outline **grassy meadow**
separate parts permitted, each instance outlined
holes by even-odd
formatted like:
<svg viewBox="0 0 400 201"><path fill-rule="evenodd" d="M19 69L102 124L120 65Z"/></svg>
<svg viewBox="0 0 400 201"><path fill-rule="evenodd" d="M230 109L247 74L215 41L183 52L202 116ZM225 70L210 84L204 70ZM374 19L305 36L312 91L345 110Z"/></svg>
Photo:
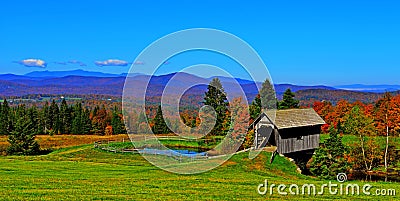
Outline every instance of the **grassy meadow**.
<svg viewBox="0 0 400 201"><path fill-rule="evenodd" d="M36 156L0 156L0 200L7 200L264 200L268 199L277 200L295 199L300 200L346 200L350 199L361 200L395 200L396 196L379 197L371 195L367 196L362 193L358 196L352 195L330 195L328 190L325 190L325 195L278 195L276 187L273 194L259 195L256 188L267 179L269 184L283 184L287 185L296 184L300 186L304 184L314 184L319 192L319 186L329 182L306 176L297 173L295 165L284 157L277 156L272 164L268 163L271 153L264 151L254 160L250 160L247 153L242 153L235 155L221 166L205 173L190 175L180 175L167 172L155 167L144 159L139 154L125 153L113 153L94 148L93 142L100 140L120 140L127 137L126 135L112 136L67 136L38 136L39 143L47 148L58 148L48 155ZM368 182L376 189L395 189L398 194L400 187L398 183L382 182ZM358 184L362 187L365 183L359 181L355 182L351 181L351 184ZM331 182L339 184L336 180ZM4 145L4 136L2 140Z"/></svg>
<svg viewBox="0 0 400 201"><path fill-rule="evenodd" d="M205 173L190 175L180 175L167 172L155 167L144 159L139 154L125 153L113 153L94 148L91 141L86 145L73 145L65 148L61 148L47 155L37 156L0 156L0 200L264 200L268 199L277 200L295 199L300 200L347 200L351 199L358 200L394 200L399 197L392 196L382 197L361 195L330 195L326 189L324 195L278 195L276 187L273 194L259 195L256 188L267 179L269 184L296 184L300 186L304 184L315 184L318 192L320 185L330 182L302 175L296 172L296 166L286 158L277 156L272 164L268 162L271 153L264 151L256 158L251 161L248 157L248 153L241 153L235 155L221 166ZM400 192L400 184L388 182L368 182L373 185L372 194L376 188L391 189L396 189L396 193ZM367 183L359 181L350 183L362 186ZM53 136L56 137L74 139L69 136ZM339 184L336 180L331 182Z"/></svg>
<svg viewBox="0 0 400 201"><path fill-rule="evenodd" d="M89 144L92 144L97 141L108 140L122 141L122 139L128 139L128 135L112 135L108 136L90 135L56 135L52 136L48 135L38 135L37 134L36 139L40 145L41 149L49 149L54 150L73 146ZM7 136L4 136L0 135L0 155L5 155L5 151L9 144L7 141Z"/></svg>

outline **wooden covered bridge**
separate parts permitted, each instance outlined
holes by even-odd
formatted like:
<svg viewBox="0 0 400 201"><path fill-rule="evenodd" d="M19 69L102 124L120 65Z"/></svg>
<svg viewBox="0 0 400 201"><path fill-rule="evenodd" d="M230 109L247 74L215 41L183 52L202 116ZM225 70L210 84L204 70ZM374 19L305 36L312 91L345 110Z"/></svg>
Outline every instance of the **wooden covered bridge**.
<svg viewBox="0 0 400 201"><path fill-rule="evenodd" d="M259 149L265 147L268 143L277 147L276 152L280 154L302 153L303 152L313 153L315 149L319 147L321 128L326 122L311 108L309 109L297 109L277 110L275 114L271 112L264 112L256 118L250 126L254 129L254 148Z"/></svg>

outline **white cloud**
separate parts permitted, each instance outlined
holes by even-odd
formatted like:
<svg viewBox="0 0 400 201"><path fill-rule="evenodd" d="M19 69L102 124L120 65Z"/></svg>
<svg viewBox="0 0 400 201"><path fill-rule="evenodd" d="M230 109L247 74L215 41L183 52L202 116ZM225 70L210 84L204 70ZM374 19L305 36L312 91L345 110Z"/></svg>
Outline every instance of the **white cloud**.
<svg viewBox="0 0 400 201"><path fill-rule="evenodd" d="M109 60L101 61L94 61L95 65L100 66L127 66L129 63L127 61L115 59L107 59Z"/></svg>
<svg viewBox="0 0 400 201"><path fill-rule="evenodd" d="M55 61L57 62L53 62L54 64L63 65L67 65L67 63L65 62L61 62Z"/></svg>
<svg viewBox="0 0 400 201"><path fill-rule="evenodd" d="M15 62L18 63L27 67L35 67L46 68L47 64L45 61L38 59L27 59L19 61Z"/></svg>
<svg viewBox="0 0 400 201"><path fill-rule="evenodd" d="M71 60L67 62L71 64L76 64L80 66L88 66L86 64L80 61L76 60Z"/></svg>
<svg viewBox="0 0 400 201"><path fill-rule="evenodd" d="M135 61L134 64L137 65L144 65L146 63L142 61Z"/></svg>

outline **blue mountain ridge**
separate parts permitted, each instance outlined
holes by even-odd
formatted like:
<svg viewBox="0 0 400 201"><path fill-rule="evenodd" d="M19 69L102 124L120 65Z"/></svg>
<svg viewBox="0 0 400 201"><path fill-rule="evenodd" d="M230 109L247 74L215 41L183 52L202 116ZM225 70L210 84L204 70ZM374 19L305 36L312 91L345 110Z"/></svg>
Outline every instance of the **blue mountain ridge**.
<svg viewBox="0 0 400 201"><path fill-rule="evenodd" d="M5 96L20 95L24 95L33 91L36 93L71 93L88 94L92 93L95 94L104 93L116 95L120 95L122 91L125 82L126 74L114 74L81 70L74 70L72 71L36 71L22 75L6 74L0 75L0 95ZM215 77L220 79L226 91L230 93L237 94L242 90L247 94L253 96L258 93L257 86L260 88L262 84L261 82L255 82L239 78L233 78L218 76L207 78L200 77L186 73L181 72L177 73L172 73L164 75L152 76L141 74L130 74L130 79L140 82L150 79L151 89L154 88L154 94L160 94L167 83L177 90L183 89L181 88L189 83L195 84L198 83L203 83L203 86L195 87L197 92L204 91L208 82ZM395 91L400 90L400 85L345 85L333 87L320 85L314 86L303 86L292 84L275 84L275 90L278 97L282 95L284 91L288 88L295 92L302 90L322 89L327 90L333 90L344 89L352 91L365 92L371 92L378 93L386 91ZM169 83L169 82L173 76L177 79ZM237 87L236 83L241 86Z"/></svg>

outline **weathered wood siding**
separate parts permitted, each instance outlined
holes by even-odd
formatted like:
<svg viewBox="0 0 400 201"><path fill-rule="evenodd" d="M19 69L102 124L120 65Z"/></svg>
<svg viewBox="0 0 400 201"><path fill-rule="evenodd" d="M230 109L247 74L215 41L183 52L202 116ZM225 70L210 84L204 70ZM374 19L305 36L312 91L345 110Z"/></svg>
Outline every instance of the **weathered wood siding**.
<svg viewBox="0 0 400 201"><path fill-rule="evenodd" d="M319 147L320 135L320 126L309 126L310 127L287 128L289 129L276 130L275 138L276 140L278 153L282 154L300 151L312 149Z"/></svg>
<svg viewBox="0 0 400 201"><path fill-rule="evenodd" d="M265 134L261 133L258 132L260 128L264 126L269 127L274 127L272 123L270 122L266 116L265 116L254 126L255 134L254 143L256 148L260 148L264 146L265 146L266 143L268 143L268 141L264 141L264 143L262 144L264 136L265 137L269 137ZM271 135L273 138L273 133Z"/></svg>

